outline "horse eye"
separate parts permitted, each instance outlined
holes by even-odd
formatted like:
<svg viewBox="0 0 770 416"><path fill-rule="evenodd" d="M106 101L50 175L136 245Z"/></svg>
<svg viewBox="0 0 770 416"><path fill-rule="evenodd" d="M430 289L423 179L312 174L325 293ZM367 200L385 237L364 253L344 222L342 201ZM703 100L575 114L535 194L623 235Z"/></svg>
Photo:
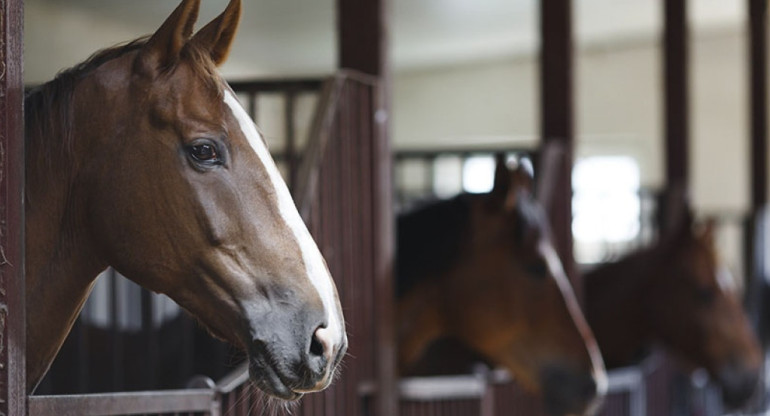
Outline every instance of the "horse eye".
<svg viewBox="0 0 770 416"><path fill-rule="evenodd" d="M220 159L219 154L215 145L210 143L202 143L198 144L195 144L188 147L188 152L190 156L194 161L203 163L208 164L216 164L220 163Z"/></svg>
<svg viewBox="0 0 770 416"><path fill-rule="evenodd" d="M531 275L538 278L546 278L548 271L548 267L544 259L538 259L533 261L526 264L525 269L526 272Z"/></svg>

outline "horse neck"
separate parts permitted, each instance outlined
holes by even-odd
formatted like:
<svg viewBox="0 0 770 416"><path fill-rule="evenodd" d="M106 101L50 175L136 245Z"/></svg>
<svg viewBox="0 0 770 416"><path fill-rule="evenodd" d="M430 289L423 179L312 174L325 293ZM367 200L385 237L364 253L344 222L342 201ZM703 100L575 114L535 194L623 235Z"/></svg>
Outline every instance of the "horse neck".
<svg viewBox="0 0 770 416"><path fill-rule="evenodd" d="M423 353L433 341L441 337L445 332L441 309L441 295L438 289L428 279L421 282L399 300L397 308L398 320L398 336L399 368L402 374L417 362Z"/></svg>
<svg viewBox="0 0 770 416"><path fill-rule="evenodd" d="M99 257L94 245L89 239L87 224L86 195L87 179L81 176L77 158L85 154L84 144L78 142L77 133L73 134L74 141L68 151L62 149L62 132L55 132L45 137L38 137L34 128L27 130L25 227L26 231L26 289L28 390L32 390L47 370L72 326L84 303L99 272L108 266ZM28 114L27 120L35 120L36 114ZM82 107L73 102L76 109Z"/></svg>
<svg viewBox="0 0 770 416"><path fill-rule="evenodd" d="M462 247L470 214L470 207L464 197L460 196L453 199L432 204L412 213L400 216L398 223L398 279L397 284L399 324L398 332L399 354L399 367L402 372L417 361L431 342L443 335L446 329L442 319L440 286L451 269L453 262L460 257Z"/></svg>
<svg viewBox="0 0 770 416"><path fill-rule="evenodd" d="M605 265L585 274L585 300L586 318L593 331L607 366L611 368L628 365L638 360L652 341L653 334L648 324L649 320L646 303L651 301L647 285L654 272L653 265L657 263L657 250L646 250L627 257L619 261Z"/></svg>

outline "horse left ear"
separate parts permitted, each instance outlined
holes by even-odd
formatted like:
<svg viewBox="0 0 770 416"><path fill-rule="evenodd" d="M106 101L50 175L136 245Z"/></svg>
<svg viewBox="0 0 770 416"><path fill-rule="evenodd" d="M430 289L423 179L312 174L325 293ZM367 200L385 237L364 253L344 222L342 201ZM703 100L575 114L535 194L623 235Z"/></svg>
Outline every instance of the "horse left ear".
<svg viewBox="0 0 770 416"><path fill-rule="evenodd" d="M212 61L218 66L225 62L231 48L233 40L239 24L241 13L241 0L231 0L223 13L209 23L194 35L191 42L204 49L209 51Z"/></svg>
<svg viewBox="0 0 770 416"><path fill-rule="evenodd" d="M496 199L503 199L507 196L512 180L510 171L507 165L507 156L503 153L497 153L495 156L496 163L493 188L492 193Z"/></svg>
<svg viewBox="0 0 770 416"><path fill-rule="evenodd" d="M197 19L200 4L200 0L184 0L179 5L150 38L142 49L141 60L142 65L147 65L146 69L153 72L172 64L177 60L182 49L192 33L194 23Z"/></svg>
<svg viewBox="0 0 770 416"><path fill-rule="evenodd" d="M502 152L496 155L496 165L494 183L492 194L493 200L497 206L501 206L507 210L513 209L516 205L520 192L524 191L531 194L534 182L532 166L528 159L523 158L518 160L514 169L509 168L507 158Z"/></svg>

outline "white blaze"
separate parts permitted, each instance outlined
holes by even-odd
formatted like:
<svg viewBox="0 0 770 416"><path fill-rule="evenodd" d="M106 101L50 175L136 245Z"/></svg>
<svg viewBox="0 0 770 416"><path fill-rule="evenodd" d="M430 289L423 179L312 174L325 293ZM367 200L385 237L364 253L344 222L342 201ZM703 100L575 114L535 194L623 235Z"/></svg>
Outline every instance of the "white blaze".
<svg viewBox="0 0 770 416"><path fill-rule="evenodd" d="M224 101L230 108L237 120L244 135L266 169L275 190L280 214L293 233L300 248L308 278L319 294L327 314L328 329L331 334L340 334L335 342L336 347L344 336L340 317L337 313L334 290L332 280L321 254L316 244L299 214L289 191L265 144L259 134L253 121L243 108L236 97L229 89L225 87Z"/></svg>

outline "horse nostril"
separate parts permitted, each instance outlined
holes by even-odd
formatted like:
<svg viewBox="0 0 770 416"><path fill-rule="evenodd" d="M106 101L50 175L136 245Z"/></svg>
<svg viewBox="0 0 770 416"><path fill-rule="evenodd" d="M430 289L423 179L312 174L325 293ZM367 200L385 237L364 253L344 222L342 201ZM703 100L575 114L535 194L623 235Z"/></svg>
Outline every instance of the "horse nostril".
<svg viewBox="0 0 770 416"><path fill-rule="evenodd" d="M313 356L322 356L324 352L324 347L314 334L312 338L309 351L312 357Z"/></svg>
<svg viewBox="0 0 770 416"><path fill-rule="evenodd" d="M321 326L314 331L310 345L309 352L312 357L322 357L328 360L331 358L333 343L330 331L328 328Z"/></svg>

